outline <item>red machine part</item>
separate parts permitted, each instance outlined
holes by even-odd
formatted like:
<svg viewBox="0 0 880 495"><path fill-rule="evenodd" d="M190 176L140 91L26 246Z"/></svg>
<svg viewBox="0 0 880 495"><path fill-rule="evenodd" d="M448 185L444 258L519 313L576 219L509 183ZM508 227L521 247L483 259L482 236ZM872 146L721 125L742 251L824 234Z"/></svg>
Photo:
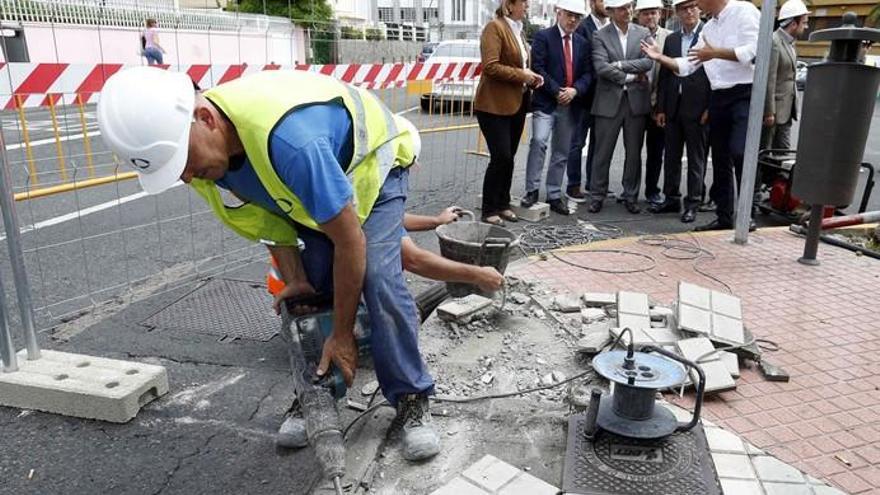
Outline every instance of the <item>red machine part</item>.
<svg viewBox="0 0 880 495"><path fill-rule="evenodd" d="M786 178L779 176L774 179L771 184L769 197L772 208L781 212L792 212L802 204L801 200L791 194L790 183Z"/></svg>

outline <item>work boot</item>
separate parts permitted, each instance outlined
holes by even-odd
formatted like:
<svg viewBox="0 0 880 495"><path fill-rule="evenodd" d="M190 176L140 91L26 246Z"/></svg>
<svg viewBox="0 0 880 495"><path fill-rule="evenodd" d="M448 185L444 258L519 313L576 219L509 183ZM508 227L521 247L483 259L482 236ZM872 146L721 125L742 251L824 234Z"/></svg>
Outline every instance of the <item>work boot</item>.
<svg viewBox="0 0 880 495"><path fill-rule="evenodd" d="M276 435L276 445L283 448L302 448L308 445L308 437L299 400L295 401L278 431Z"/></svg>
<svg viewBox="0 0 880 495"><path fill-rule="evenodd" d="M426 395L416 394L402 396L397 405L397 417L395 421L402 425L403 435L403 458L410 461L416 461L428 459L439 453L440 447L439 437L434 428L429 408L429 400Z"/></svg>

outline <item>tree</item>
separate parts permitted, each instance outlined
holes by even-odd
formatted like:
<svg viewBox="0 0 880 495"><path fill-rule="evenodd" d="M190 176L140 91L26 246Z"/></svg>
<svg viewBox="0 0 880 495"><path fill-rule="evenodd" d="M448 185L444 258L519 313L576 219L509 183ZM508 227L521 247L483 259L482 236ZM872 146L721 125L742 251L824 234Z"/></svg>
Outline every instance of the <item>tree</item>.
<svg viewBox="0 0 880 495"><path fill-rule="evenodd" d="M880 4L876 4L873 8L869 13L866 18L865 22L865 26L880 28Z"/></svg>
<svg viewBox="0 0 880 495"><path fill-rule="evenodd" d="M238 0L227 4L227 10L248 13L254 13L289 18L298 26L308 29L313 56L311 63L321 64L333 62L333 44L336 38L336 28L333 18L333 11L326 0Z"/></svg>

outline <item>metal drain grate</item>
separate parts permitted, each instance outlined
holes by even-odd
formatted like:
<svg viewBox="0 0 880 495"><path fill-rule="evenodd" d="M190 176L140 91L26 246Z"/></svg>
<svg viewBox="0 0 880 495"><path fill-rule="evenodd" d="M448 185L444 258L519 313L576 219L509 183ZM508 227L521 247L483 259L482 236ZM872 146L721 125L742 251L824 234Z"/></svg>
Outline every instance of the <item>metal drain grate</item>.
<svg viewBox="0 0 880 495"><path fill-rule="evenodd" d="M221 279L211 279L205 284L141 322L145 326L214 335L227 339L244 339L260 341L268 341L278 334L281 326L281 320L272 309L273 299L263 286L244 281Z"/></svg>
<svg viewBox="0 0 880 495"><path fill-rule="evenodd" d="M677 433L659 440L642 440L623 437L602 431L595 442L589 442L583 437L584 415L572 415L569 420L568 438L563 477L563 492L584 495L722 495L703 429L701 425L686 433Z"/></svg>

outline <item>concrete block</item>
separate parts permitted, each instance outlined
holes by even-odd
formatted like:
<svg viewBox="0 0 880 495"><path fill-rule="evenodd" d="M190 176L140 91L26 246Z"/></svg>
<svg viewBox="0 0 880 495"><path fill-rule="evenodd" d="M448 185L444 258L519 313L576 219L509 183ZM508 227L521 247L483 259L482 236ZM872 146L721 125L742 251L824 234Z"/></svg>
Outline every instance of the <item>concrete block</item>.
<svg viewBox="0 0 880 495"><path fill-rule="evenodd" d="M445 303L439 306L437 310L438 316L442 319L448 321L463 321L479 311L488 307L492 304L492 300L488 298L475 294L470 294L468 296Z"/></svg>
<svg viewBox="0 0 880 495"><path fill-rule="evenodd" d="M722 315L723 314L713 313L712 318L712 338L719 340L725 343L743 344L745 340L744 328L741 320Z"/></svg>
<svg viewBox="0 0 880 495"><path fill-rule="evenodd" d="M19 370L11 373L0 373L0 405L10 407L36 410L70 416L120 423L124 423L134 418L141 407L168 392L167 374L164 367L140 363L46 350L41 350L42 358L34 361L27 360L26 351L19 352Z"/></svg>
<svg viewBox="0 0 880 495"><path fill-rule="evenodd" d="M677 323L679 328L685 330L701 334L707 334L711 333L712 327L712 320L710 311L687 304L678 304L678 310Z"/></svg>
<svg viewBox="0 0 880 495"><path fill-rule="evenodd" d="M519 469L490 455L486 455L462 473L463 477L483 489L493 493L509 482L520 473Z"/></svg>
<svg viewBox="0 0 880 495"><path fill-rule="evenodd" d="M710 339L703 337L692 338L679 340L676 345L681 355L686 359L694 362L707 354L716 350ZM702 364L711 361L717 361L719 358L717 352L702 358L701 362L696 364Z"/></svg>
<svg viewBox="0 0 880 495"><path fill-rule="evenodd" d="M711 294L712 301L711 303L713 312L722 314L729 317L742 320L742 310L740 298L716 291L712 291Z"/></svg>
<svg viewBox="0 0 880 495"><path fill-rule="evenodd" d="M491 493L473 485L461 477L457 477L452 480L438 489L430 493L430 495L491 495Z"/></svg>
<svg viewBox="0 0 880 495"><path fill-rule="evenodd" d="M558 488L536 477L526 473L523 473L498 491L498 495L555 495L559 492Z"/></svg>
<svg viewBox="0 0 880 495"><path fill-rule="evenodd" d="M707 310L711 310L711 290L692 284L685 282L679 282L678 293L680 302L686 304Z"/></svg>
<svg viewBox="0 0 880 495"><path fill-rule="evenodd" d="M510 203L510 207L520 219L530 222L539 222L549 217L550 210L548 203L538 202L528 208L523 208L520 204L520 199L516 199Z"/></svg>
<svg viewBox="0 0 880 495"><path fill-rule="evenodd" d="M583 323L589 323L606 318L608 315L603 309L592 307L580 309L581 314L581 318Z"/></svg>
<svg viewBox="0 0 880 495"><path fill-rule="evenodd" d="M611 341L611 337L607 331L605 332L595 332L587 335L578 340L576 347L577 352L589 354L597 354Z"/></svg>
<svg viewBox="0 0 880 495"><path fill-rule="evenodd" d="M617 301L616 295L611 293L586 292L582 296L582 300L587 307L602 307L610 305L615 305Z"/></svg>
<svg viewBox="0 0 880 495"><path fill-rule="evenodd" d="M725 351L719 351L720 358L725 364L729 372L733 378L739 378L740 376L739 364L737 355L733 353Z"/></svg>
<svg viewBox="0 0 880 495"><path fill-rule="evenodd" d="M577 312L581 310L579 297L569 294L564 294L553 297L552 307L557 310L564 313L570 313Z"/></svg>
<svg viewBox="0 0 880 495"><path fill-rule="evenodd" d="M649 300L647 295L642 293L629 292L625 291L619 291L617 294L617 300L618 312L649 316Z"/></svg>

